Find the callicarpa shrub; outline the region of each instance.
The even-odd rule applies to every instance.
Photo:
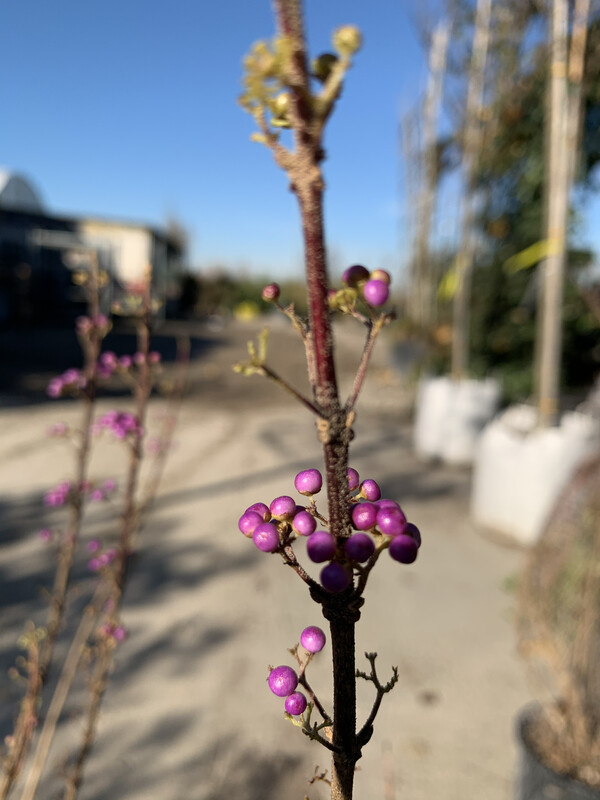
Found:
[[[390,275],[384,270],[370,271],[365,265],[352,265],[343,273],[341,288],[331,288],[327,270],[322,203],[324,184],[321,168],[323,129],[341,92],[344,77],[361,45],[361,33],[349,24],[335,30],[332,40],[333,52],[322,54],[309,63],[299,0],[275,0],[278,33],[271,42],[257,42],[246,57],[241,106],[252,115],[259,130],[251,137],[269,148],[277,164],[286,172],[299,204],[303,235],[308,301],[308,319],[300,318],[292,305],[282,305],[280,288],[275,282],[265,286],[261,295],[287,317],[304,341],[311,397],[298,391],[267,364],[267,335],[262,333],[257,346],[249,342],[249,360],[234,367],[239,373],[264,375],[282,386],[313,414],[323,453],[323,466],[308,465],[293,478],[293,488],[302,498],[301,503],[291,495],[277,497],[268,505],[258,501],[240,514],[239,529],[261,552],[277,555],[300,576],[329,624],[333,671],[333,705],[331,713],[312,690],[305,673],[313,657],[325,647],[326,633],[314,624],[305,629],[291,652],[296,667],[285,664],[269,669],[268,686],[275,695],[284,699],[285,714],[302,732],[332,752],[331,776],[316,776],[330,784],[332,800],[352,799],[355,766],[373,732],[373,724],[384,695],[392,689],[399,677],[395,667],[390,682],[381,684],[375,668],[376,653],[366,653],[368,673],[355,669],[355,631],[368,578],[384,550],[397,562],[408,565],[416,559],[421,541],[419,531],[393,499],[382,499],[379,485],[371,476],[363,480],[348,461],[357,401],[377,335],[393,316],[384,309],[389,299]],[[350,396],[343,402],[338,391],[331,322],[334,312],[349,315],[363,325],[367,336]],[[356,678],[372,682],[376,692],[372,710],[358,731],[356,717]],[[308,558],[316,567],[301,565],[294,548],[299,536],[306,540]],[[317,508],[315,497],[326,485],[327,507]]]

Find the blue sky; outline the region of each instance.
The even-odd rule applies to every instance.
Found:
[[[273,276],[301,273],[301,245],[295,200],[265,147],[249,142],[254,123],[235,102],[241,88],[241,60],[254,40],[271,37],[274,27],[269,0],[231,0],[221,3],[204,0],[87,0],[4,0],[0,5],[0,27],[4,31],[0,88],[0,164],[29,176],[39,189],[49,209],[56,213],[83,213],[163,224],[169,216],[178,219],[190,233],[190,263],[204,269],[220,264],[232,269]],[[417,37],[415,13],[423,15],[424,3],[413,0],[307,0],[305,8],[311,54],[330,50],[330,32],[340,24],[357,24],[365,39],[326,135],[326,220],[331,260],[336,271],[355,261],[396,272],[407,252],[402,230],[403,208],[399,187],[398,120],[423,90],[426,78],[424,60]],[[453,208],[445,208],[446,228],[452,225]]]
[[[191,233],[191,261],[204,269],[216,263],[260,273],[299,273],[302,265],[296,205],[284,179],[264,147],[249,141],[254,122],[237,106],[243,56],[255,40],[272,36],[274,27],[269,0],[231,0],[225,3],[190,0],[175,0],[168,4],[154,0],[3,0],[0,9],[0,27],[4,31],[0,88],[0,165],[27,174],[39,189],[49,209],[56,213],[84,213],[162,223],[170,216],[178,218]],[[363,261],[371,266],[395,269],[400,261],[397,125],[400,110],[409,107],[426,81],[422,56],[416,34],[412,1],[308,0],[306,17],[312,55],[331,49],[330,33],[339,24],[354,23],[363,31],[365,46],[358,56],[326,136],[327,224],[333,262]]]

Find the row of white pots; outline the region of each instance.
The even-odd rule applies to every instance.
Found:
[[[538,429],[536,410],[528,406],[513,406],[494,418],[501,396],[500,384],[492,380],[477,381],[473,380],[454,381],[447,377],[422,379],[418,390],[413,445],[418,456],[451,464],[473,465],[471,511],[474,521],[482,526],[499,532],[522,544],[529,545],[536,541],[556,499],[578,466],[600,443],[600,432],[597,419],[575,411],[564,414],[557,428]]]

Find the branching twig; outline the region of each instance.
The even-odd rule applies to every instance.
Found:
[[[370,663],[371,667],[370,675],[357,669],[356,677],[372,682],[376,688],[377,694],[369,716],[361,729],[357,735],[357,741],[360,748],[368,742],[372,734],[373,723],[380,707],[383,696],[392,690],[399,678],[398,668],[393,666],[393,677],[384,685],[381,684],[378,678],[375,666],[375,661],[378,653],[365,653],[365,656]]]
[[[355,378],[352,392],[346,403],[345,408],[346,412],[351,412],[355,406],[366,375],[368,366],[376,340],[383,326],[389,322],[391,318],[389,315],[381,314],[374,322],[368,321],[368,334],[363,351],[360,363]]]

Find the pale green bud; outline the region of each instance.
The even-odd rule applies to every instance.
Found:
[[[339,28],[334,31],[332,40],[335,50],[343,56],[351,56],[359,50],[362,44],[362,35],[357,27],[350,25],[346,25]]]

